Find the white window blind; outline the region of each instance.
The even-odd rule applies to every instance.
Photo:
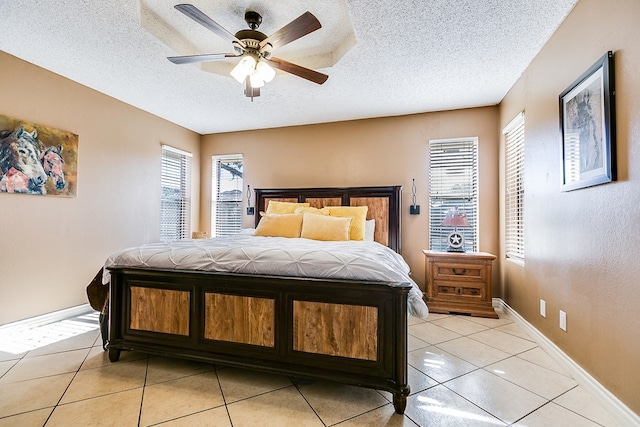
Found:
[[[173,241],[189,237],[190,233],[191,199],[191,154],[168,146],[162,146],[161,194],[161,211],[160,240],[164,242]]]
[[[458,209],[466,214],[470,227],[459,227],[458,231],[463,234],[465,241],[464,247],[466,251],[478,251],[478,138],[465,138],[467,139],[433,140],[429,142],[429,230],[430,250],[446,251],[448,245],[446,236],[453,231],[452,227],[445,227],[441,225],[448,211]]]
[[[524,145],[525,141],[524,126],[524,113],[520,113],[503,130],[505,137],[505,244],[506,256],[509,258],[524,259],[524,165]]]
[[[221,236],[235,234],[240,231],[242,226],[243,168],[243,160],[242,155],[219,156],[212,156],[212,223],[211,228],[212,232],[212,236]]]

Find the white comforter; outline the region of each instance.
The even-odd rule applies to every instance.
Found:
[[[408,312],[413,316],[423,318],[427,316],[428,310],[422,298],[422,292],[409,275],[409,267],[401,256],[389,248],[376,242],[356,241],[325,242],[299,238],[262,237],[244,234],[214,238],[212,239],[182,240],[171,243],[157,243],[126,249],[111,255],[105,263],[103,283],[108,285],[110,277],[107,267],[147,267],[167,269],[196,270],[268,275],[337,279],[365,280],[379,282],[410,283],[412,288],[409,294]]]

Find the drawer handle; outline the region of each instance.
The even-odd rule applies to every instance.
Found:
[[[472,289],[471,292],[472,295],[478,295],[479,293],[480,292],[476,289]]]
[[[467,270],[464,268],[459,269],[457,268],[452,268],[452,272],[456,275],[462,275],[466,274]]]

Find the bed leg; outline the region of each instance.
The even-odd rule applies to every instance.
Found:
[[[121,353],[121,349],[109,348],[108,351],[109,360],[113,363],[118,361]]]
[[[407,397],[409,393],[409,387],[403,387],[402,390],[393,394],[393,403],[396,413],[400,414],[404,414],[407,402]]]

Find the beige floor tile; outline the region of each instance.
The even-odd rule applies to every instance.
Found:
[[[489,330],[484,331],[474,334],[468,336],[470,338],[488,345],[513,355],[529,350],[538,346],[536,343],[529,340],[526,340],[510,334],[493,329]]]
[[[73,373],[59,375],[17,382],[17,383],[8,383],[0,385],[0,417],[4,417],[21,413],[55,406],[73,378]]]
[[[2,338],[0,335],[0,341],[3,344],[0,344],[0,362],[11,361],[16,361],[20,359],[25,356],[27,352],[17,353],[19,354],[17,354],[7,350],[9,350],[7,345],[3,342],[2,342]]]
[[[33,357],[42,355],[81,349],[90,348],[94,345],[96,339],[99,334],[99,330],[93,330],[61,340],[48,345],[42,346],[27,353],[26,357]]]
[[[227,406],[233,427],[323,427],[325,426],[294,386],[289,387],[233,403]]]
[[[29,426],[37,427],[44,426],[47,419],[53,410],[53,407],[29,412],[4,418],[0,418],[0,427],[31,427]]]
[[[59,353],[49,354],[22,359],[17,363],[0,379],[0,383],[14,382],[77,371],[88,353],[90,349],[82,349]]]
[[[166,427],[232,427],[226,407],[219,407],[173,420],[158,424],[157,426]]]
[[[222,406],[224,402],[215,371],[184,377],[145,387],[141,411],[140,426],[147,426],[170,420]]]
[[[83,370],[79,371],[60,402],[64,404],[84,399],[88,399],[100,396],[132,389],[143,387],[146,373],[147,364],[146,360],[129,362],[118,362],[111,365],[94,369]]]
[[[392,404],[387,405],[335,425],[337,427],[370,427],[374,426],[397,427],[417,427],[417,425],[407,417],[396,413]]]
[[[486,367],[486,370],[545,398],[551,400],[566,392],[578,384],[575,380],[514,356]]]
[[[565,376],[570,377],[570,374],[558,363],[541,348],[537,347],[517,355],[518,357],[548,369]]]
[[[14,366],[19,360],[8,360],[6,361],[0,361],[0,378]]]
[[[323,381],[315,381],[300,387],[300,392],[318,415],[326,425],[332,425],[359,415],[389,403],[382,395],[375,390],[366,388]]]
[[[503,426],[505,424],[499,420],[458,395],[442,385],[438,386],[409,397],[407,407],[405,414],[411,419],[421,426],[458,427]]]
[[[510,357],[510,354],[490,346],[466,337],[462,337],[454,340],[445,342],[437,345],[437,347],[478,367],[482,367]]]
[[[470,321],[480,324],[489,328],[495,328],[512,323],[514,321],[509,317],[498,312],[500,318],[498,319],[481,317],[469,316],[466,318]]]
[[[408,337],[408,346],[407,344],[408,351],[411,351],[430,346],[431,344],[425,342],[409,334]]]
[[[409,334],[417,338],[430,344],[435,344],[454,339],[459,338],[461,335],[452,331],[436,325],[432,322],[427,322],[422,324],[414,325],[409,327]]]
[[[477,369],[477,367],[459,358],[444,351],[437,347],[433,346],[408,353],[408,363],[413,367],[439,382],[447,381]]]
[[[161,357],[150,357],[147,372],[146,384],[149,385],[171,380],[215,370],[215,365],[208,363],[204,363],[175,358]]]
[[[434,324],[445,328],[455,332],[462,335],[467,335],[479,332],[488,329],[487,327],[476,322],[471,321],[465,316],[448,316],[448,317],[438,320],[431,322]]]
[[[551,402],[527,416],[513,425],[519,427],[539,427],[560,426],[583,427],[597,427],[599,425],[577,414]]]
[[[228,404],[275,390],[281,389],[292,385],[291,381],[286,377],[281,375],[274,375],[255,371],[232,368],[223,368],[217,370],[218,377],[226,404]]]
[[[145,360],[149,358],[149,355],[145,353],[129,351],[122,351],[118,362],[111,362],[108,356],[108,352],[103,350],[101,343],[99,346],[95,346],[91,348],[87,357],[79,370],[85,370],[114,365],[117,363],[124,363],[139,360]]]
[[[423,323],[428,320],[426,319],[420,319],[416,317],[409,315],[408,318],[408,325],[419,324],[419,323]]]
[[[431,322],[445,318],[452,316],[448,314],[432,313],[430,312],[428,316],[425,320],[429,322]]]
[[[496,330],[514,335],[521,338],[531,341],[535,341],[521,326],[514,322],[495,328]]]
[[[617,427],[621,425],[614,416],[603,407],[593,394],[580,385],[555,399],[554,402],[563,407],[578,413],[595,422],[608,427]]]
[[[415,394],[434,386],[439,384],[438,382],[413,367],[409,365],[408,368],[408,382],[410,389],[410,394]],[[387,401],[391,402],[393,401],[393,397],[392,393],[382,390],[378,390],[379,393],[387,399]]]
[[[71,426],[112,427],[138,427],[138,422],[143,388],[139,388],[115,393],[63,405],[56,407],[45,427],[67,427]]]
[[[444,385],[490,414],[507,423],[512,423],[545,404],[547,400],[499,377],[483,370],[478,370],[448,382]]]

